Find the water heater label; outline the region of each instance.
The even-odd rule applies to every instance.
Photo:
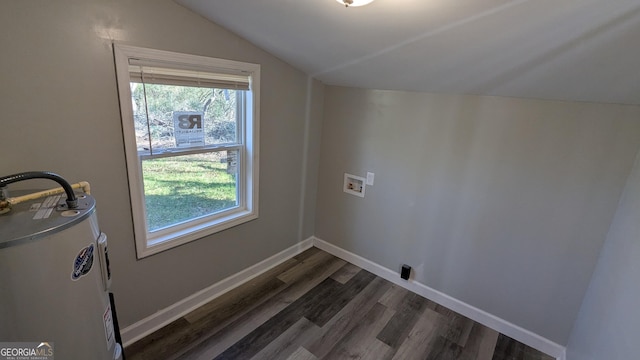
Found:
[[[91,269],[93,264],[94,258],[94,246],[95,245],[91,244],[84,248],[79,252],[74,261],[73,266],[73,270],[70,278],[74,281],[87,274]]]
[[[115,341],[113,321],[111,309],[110,305],[107,305],[107,308],[103,316],[103,319],[107,344],[107,349],[110,349]]]
[[[46,219],[50,217],[53,211],[62,197],[62,195],[58,195],[52,196],[46,198],[42,204],[40,205],[33,218],[35,220]]]

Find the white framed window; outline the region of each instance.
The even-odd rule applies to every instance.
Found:
[[[256,64],[115,44],[114,51],[131,201],[138,259],[258,218],[258,175],[260,66]]]

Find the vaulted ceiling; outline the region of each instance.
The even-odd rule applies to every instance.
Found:
[[[346,8],[333,0],[175,0],[179,3],[239,35],[327,84],[379,89],[388,89],[463,94],[477,94],[560,100],[602,102],[640,105],[640,0],[377,0],[367,6]]]

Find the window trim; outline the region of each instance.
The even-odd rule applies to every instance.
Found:
[[[259,115],[260,65],[235,61],[131,46],[120,44],[114,44],[114,54],[126,159],[137,258],[140,259],[204,237],[258,218],[259,162]],[[249,83],[250,91],[246,92],[245,100],[252,110],[244,112],[245,120],[238,128],[245,151],[239,151],[240,161],[238,180],[238,206],[231,209],[170,227],[166,229],[155,231],[155,235],[150,238],[147,229],[141,161],[137,148],[134,125],[130,86],[129,59],[140,59],[165,62],[187,68],[208,69],[213,72],[232,74],[242,73],[249,75]],[[206,152],[221,150],[228,146],[220,145],[207,148]],[[184,154],[176,151],[173,155]]]

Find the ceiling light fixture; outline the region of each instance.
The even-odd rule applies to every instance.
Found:
[[[375,0],[336,0],[337,2],[342,4],[346,6],[344,7],[354,7],[366,5],[374,1]]]

